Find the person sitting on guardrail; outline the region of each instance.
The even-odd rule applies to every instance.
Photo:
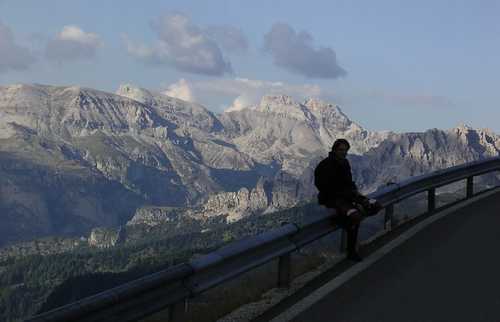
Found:
[[[383,207],[378,201],[366,197],[359,192],[355,183],[352,179],[351,167],[349,162],[346,157],[350,146],[349,142],[344,139],[338,139],[334,143],[328,157],[322,160],[315,169],[314,175],[315,185],[319,191],[318,198],[319,204],[336,210],[335,222],[347,232],[347,258],[354,261],[361,261],[362,259],[356,249],[356,245],[360,222],[366,217],[374,215],[380,211]]]

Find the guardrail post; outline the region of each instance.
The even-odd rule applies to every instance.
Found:
[[[394,204],[391,204],[387,206],[386,205],[385,210],[384,225],[384,229],[387,230],[394,228],[395,224],[393,216],[394,214]]]
[[[188,301],[187,297],[184,301],[180,301],[169,306],[169,309],[168,322],[182,322],[186,320],[188,308]]]
[[[345,230],[342,227],[340,235],[340,239],[339,252],[341,253],[345,253],[347,248],[347,234]]]
[[[436,203],[435,196],[435,188],[430,188],[428,191],[428,212],[435,210]]]
[[[466,186],[466,197],[467,199],[472,197],[473,195],[473,176],[469,177],[467,177]]]
[[[289,253],[279,257],[278,278],[278,287],[289,287],[291,278],[291,254]]]

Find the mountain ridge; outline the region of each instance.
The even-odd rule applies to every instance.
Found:
[[[255,213],[264,213],[288,208],[315,197],[316,192],[312,182],[312,170],[317,162],[327,154],[334,140],[340,137],[348,138],[352,145],[352,159],[355,177],[363,191],[370,191],[386,181],[488,156],[498,155],[500,138],[490,130],[475,130],[464,125],[446,131],[434,129],[421,133],[402,133],[369,131],[349,119],[338,105],[315,99],[308,99],[300,103],[285,95],[264,96],[258,105],[240,110],[214,114],[200,104],[194,104],[151,91],[127,85],[120,86],[115,94],[77,86],[23,85],[0,86],[0,172],[11,181],[0,181],[0,191],[9,198],[0,199],[0,208],[7,209],[0,218],[8,235],[1,242],[27,239],[57,232],[57,218],[49,214],[65,213],[66,230],[78,234],[88,234],[92,226],[113,226],[140,221],[140,216],[148,217],[143,207],[186,207],[186,215],[195,217],[224,216],[233,221]],[[104,181],[117,196],[127,196],[129,211],[117,210],[105,206],[107,201],[97,196],[90,197],[78,191],[94,189],[88,183]],[[32,191],[19,174],[21,170],[27,176],[49,172],[37,191]],[[69,197],[63,204],[44,193],[58,185],[66,188],[58,192]],[[66,176],[73,171],[82,172],[80,186],[66,185]],[[12,166],[9,157],[14,155],[20,160],[18,169]],[[83,217],[88,222],[79,229],[77,224],[71,226],[71,221],[80,222]],[[16,209],[26,209],[23,216],[16,215]],[[17,229],[24,224],[32,228],[24,231]],[[29,209],[22,208],[19,200],[24,200]],[[28,221],[38,216],[44,220]],[[448,143],[453,149],[443,148]]]

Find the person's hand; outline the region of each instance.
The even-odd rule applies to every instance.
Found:
[[[363,196],[362,196],[363,198],[359,201],[359,205],[360,204],[366,209],[370,209],[372,207],[372,203],[369,201],[374,199],[369,199],[365,197]]]
[[[372,206],[371,200],[375,200],[376,201],[375,199],[370,199],[360,194],[359,195],[360,199],[359,197],[358,203],[366,209],[370,209]]]

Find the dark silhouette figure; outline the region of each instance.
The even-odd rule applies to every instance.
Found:
[[[315,169],[315,184],[319,191],[318,198],[319,204],[336,210],[335,222],[347,232],[347,258],[354,261],[361,261],[362,259],[356,249],[356,245],[360,222],[366,217],[374,215],[384,207],[377,201],[369,198],[359,193],[356,185],[352,179],[351,168],[349,162],[346,158],[350,145],[346,139],[338,139],[334,143],[328,157],[321,161]]]

